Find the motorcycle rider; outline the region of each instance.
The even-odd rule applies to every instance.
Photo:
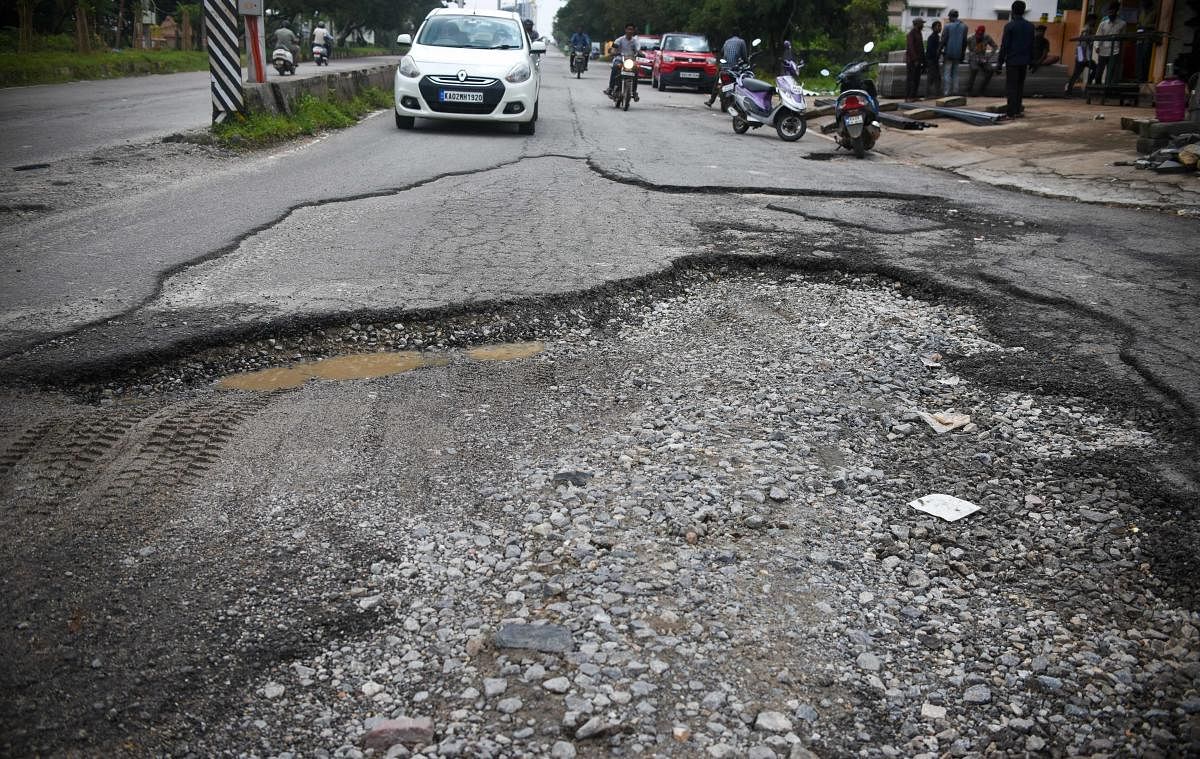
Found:
[[[294,32],[289,28],[288,22],[284,21],[274,33],[274,43],[276,49],[281,48],[287,49],[291,52],[293,59],[293,64],[298,66],[300,59],[300,49],[298,43],[298,38]]]
[[[584,31],[582,25],[571,36],[569,42],[571,53],[570,65],[573,70],[576,54],[582,54],[585,59],[585,69],[587,57],[590,56],[591,44],[590,38]]]
[[[722,48],[721,59],[725,61],[723,68],[730,70],[736,70],[741,63],[749,61],[749,54],[747,45],[740,35],[740,29],[734,28]],[[714,83],[712,92],[705,104],[710,108],[720,94],[720,78],[719,74]]]
[[[318,45],[324,48],[325,52],[325,57],[328,59],[331,53],[332,40],[332,36],[326,28],[326,22],[320,21],[314,30],[312,36],[314,45]]]
[[[604,94],[611,96],[615,89],[619,72],[619,65],[616,59],[619,55],[622,60],[626,58],[636,58],[638,48],[636,35],[636,28],[634,24],[630,23],[625,26],[625,34],[616,39],[612,46],[614,60],[610,75],[609,87]],[[632,92],[632,97],[635,102],[639,100],[637,88],[637,77],[633,77]]]

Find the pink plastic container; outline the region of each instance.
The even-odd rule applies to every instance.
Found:
[[[1161,122],[1177,122],[1182,121],[1186,118],[1187,102],[1187,88],[1184,81],[1172,78],[1161,81],[1155,89],[1156,119]]]

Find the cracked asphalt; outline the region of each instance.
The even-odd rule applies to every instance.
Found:
[[[771,197],[869,197],[841,207],[843,229],[856,229],[897,199],[921,204],[923,216],[942,228],[925,236],[893,235],[855,266],[910,270],[912,275],[977,290],[1019,293],[1026,299],[1063,304],[1110,323],[1127,358],[1155,384],[1193,413],[1200,399],[1194,336],[1198,334],[1192,247],[1200,222],[1025,195],[970,182],[873,154],[868,161],[798,161],[809,152],[828,152],[830,145],[813,133],[794,146],[782,144],[764,131],[736,137],[724,117],[699,106],[692,94],[647,92],[628,114],[609,109],[592,81],[568,82],[549,74],[545,84],[546,115],[532,140],[496,128],[427,124],[409,135],[395,130],[386,115],[309,142],[217,164],[140,193],[134,181],[118,196],[27,215],[0,232],[5,279],[0,286],[0,351],[11,374],[27,375],[119,360],[237,332],[241,325],[358,311],[401,312],[459,303],[596,286],[634,276],[700,249],[688,231],[709,224],[764,224],[764,235],[747,241],[756,252],[839,250],[820,241],[835,220],[771,213]],[[625,253],[585,257],[570,252],[609,247],[613,201],[624,199]],[[1006,235],[989,235],[974,223],[983,218],[1027,225]],[[473,255],[463,255],[454,236],[462,223],[476,229]],[[481,203],[464,219],[450,210],[477,197]],[[549,254],[552,276],[529,278]],[[335,272],[339,259],[354,261],[350,275]],[[161,308],[176,309],[177,319],[160,319]],[[661,224],[671,233],[647,237]]]
[[[263,153],[237,155],[164,144],[13,175],[38,201],[8,205],[0,239],[0,486],[5,629],[0,748],[18,755],[361,756],[384,716],[432,714],[435,736],[424,755],[811,756],[1024,753],[1172,755],[1172,746],[1200,746],[1195,547],[1200,314],[1197,219],[1021,194],[877,154],[858,162],[812,132],[794,145],[761,131],[739,136],[694,93],[650,91],[626,113],[610,108],[597,70],[576,82],[556,55],[546,62],[538,134],[522,138],[502,128],[424,123],[401,133],[386,112],[349,129]],[[365,350],[426,351],[438,359],[408,374],[256,395],[215,389],[217,377]],[[568,656],[511,653],[489,642],[500,623],[538,619],[567,626],[579,648]],[[986,506],[962,528],[913,519],[902,504],[937,487]],[[913,413],[916,408],[967,410],[975,429],[935,438]],[[472,345],[544,341],[546,354],[491,364],[469,358]]]

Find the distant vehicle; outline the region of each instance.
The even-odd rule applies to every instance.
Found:
[[[280,75],[294,74],[296,70],[296,65],[291,51],[284,47],[278,47],[273,51],[271,56],[272,64],[276,69]]]
[[[396,126],[402,129],[412,129],[417,118],[515,123],[522,134],[534,134],[537,117],[540,88],[540,72],[537,61],[547,48],[541,40],[530,42],[516,13],[500,11],[451,8],[436,8],[428,14],[414,38],[407,34],[398,35],[397,42],[404,52],[396,72],[394,88]]]
[[[705,35],[677,32],[662,35],[660,49],[655,56],[651,79],[653,86],[663,92],[669,87],[691,87],[706,91],[712,88],[717,72],[717,58],[711,51],[711,47]]]
[[[636,61],[637,72],[639,80],[650,80],[652,76],[653,65],[656,52],[660,48],[661,36],[655,35],[638,35],[638,47]]]
[[[591,42],[591,53],[590,57],[593,59],[599,59],[601,55],[602,47],[600,42]]]

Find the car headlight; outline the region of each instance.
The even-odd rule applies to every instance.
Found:
[[[630,58],[625,58],[622,64],[623,68],[627,70],[632,70],[635,66],[635,60]]]
[[[706,65],[716,65],[716,60],[717,59],[709,57],[711,58],[706,58],[705,61]]]
[[[662,57],[663,62],[674,62],[675,58],[674,56],[664,54]]]
[[[420,72],[411,56],[407,55],[401,58],[399,66],[399,72],[404,76],[410,78],[417,78],[421,76]]]
[[[531,76],[531,71],[529,66],[523,62],[519,62],[511,68],[504,78],[507,82],[514,83],[521,83],[527,81]]]

